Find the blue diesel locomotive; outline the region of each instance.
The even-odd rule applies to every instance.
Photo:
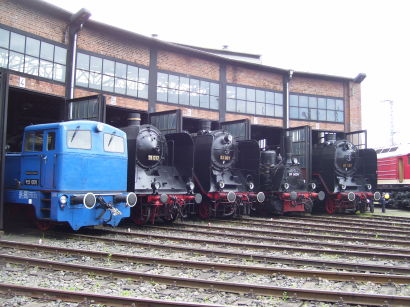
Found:
[[[20,204],[28,209],[34,209],[36,224],[43,229],[47,229],[52,223],[67,222],[75,231],[84,226],[92,226],[106,224],[114,226],[118,225],[122,218],[130,217],[130,207],[136,206],[137,198],[134,192],[127,192],[127,179],[125,175],[127,171],[127,149],[126,134],[121,130],[106,124],[92,121],[82,120],[29,126],[25,128],[22,149],[22,153],[7,153],[5,161],[5,203],[12,205]]]

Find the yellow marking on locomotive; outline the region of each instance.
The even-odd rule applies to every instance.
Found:
[[[352,167],[352,163],[346,163],[341,166],[344,168],[351,168]]]
[[[148,155],[148,160],[151,161],[158,161],[160,160],[160,156],[158,155]]]
[[[226,161],[230,161],[231,157],[227,155],[220,155],[220,160]]]

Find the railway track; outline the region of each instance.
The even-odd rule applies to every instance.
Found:
[[[193,278],[170,276],[120,270],[104,267],[74,264],[50,260],[38,259],[31,257],[23,257],[12,255],[7,255],[1,254],[0,259],[3,261],[45,268],[52,270],[62,270],[72,272],[79,272],[82,274],[93,274],[129,280],[146,280],[181,287],[209,289],[228,292],[249,293],[256,295],[283,297],[284,293],[289,297],[296,300],[304,300],[354,304],[391,305],[405,305],[410,304],[410,297],[404,296],[369,294],[353,292],[331,291],[307,289],[297,289],[286,287],[278,287],[210,280],[204,280]],[[61,291],[49,289],[17,286],[8,284],[0,284],[0,291],[15,291],[21,293],[27,293],[34,292],[42,296],[46,293],[60,299],[65,298],[70,301],[76,301],[85,299],[89,302],[115,304],[127,304],[133,302],[152,304],[152,306],[166,306],[171,302],[164,302],[160,305],[158,301],[137,300],[133,298],[102,295],[95,295],[88,293],[80,293],[68,291]],[[407,283],[409,276],[399,276],[395,278],[402,278],[401,282]],[[2,244],[9,244],[10,247],[14,242],[2,242]],[[175,306],[186,306],[177,302]],[[35,247],[34,246],[26,245],[25,248]],[[395,277],[391,276],[391,283]],[[202,306],[199,304],[191,306]],[[70,251],[75,253],[80,251]]]

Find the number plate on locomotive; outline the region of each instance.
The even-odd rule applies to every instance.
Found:
[[[38,185],[38,179],[25,179],[24,183],[26,184],[24,185],[31,185],[33,186]]]
[[[225,161],[230,161],[231,157],[227,155],[220,155],[220,160]]]
[[[158,161],[160,160],[160,156],[158,155],[148,155],[148,160],[151,161]]]
[[[352,163],[346,163],[341,166],[344,168],[352,168]]]

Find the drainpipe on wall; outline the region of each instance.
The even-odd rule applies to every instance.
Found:
[[[77,34],[82,28],[86,21],[90,18],[91,14],[88,10],[82,8],[75,14],[71,16],[67,31],[68,33],[68,46],[67,55],[66,78],[66,88],[65,97],[68,99],[73,99],[74,97],[75,78],[76,62],[77,40]]]
[[[283,90],[284,114],[284,118],[283,127],[286,129],[288,129],[290,125],[289,120],[289,83],[291,79],[292,81],[294,71],[293,70],[289,70],[287,74],[287,75],[284,76],[283,81]]]

